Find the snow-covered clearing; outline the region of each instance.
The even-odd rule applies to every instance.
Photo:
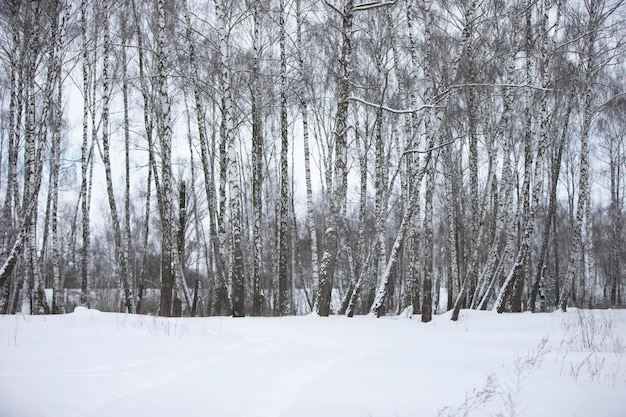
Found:
[[[448,315],[436,316],[430,324],[404,318],[343,317],[229,318],[164,318],[118,314],[81,309],[64,316],[0,316],[0,417],[76,416],[127,417],[260,416],[422,417],[431,416],[599,416],[626,417],[626,362],[624,355],[626,332],[626,311],[571,311],[565,314],[498,314],[487,312],[463,311],[459,322],[451,322]]]

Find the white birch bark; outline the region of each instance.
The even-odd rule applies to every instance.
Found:
[[[168,89],[167,78],[166,35],[165,31],[166,23],[166,17],[164,0],[157,0],[157,95],[158,99],[156,110],[158,115],[159,125],[158,132],[161,150],[161,192],[160,205],[162,242],[161,247],[161,292],[160,315],[170,317],[173,313],[174,293],[177,270],[173,258],[175,256],[172,199],[172,174],[171,169],[172,135],[171,106]]]
[[[252,145],[252,153],[251,157],[252,167],[252,200],[253,222],[253,244],[254,252],[253,256],[252,297],[252,305],[251,314],[256,316],[261,315],[263,306],[263,298],[261,292],[263,244],[264,240],[262,230],[263,200],[263,150],[264,146],[263,123],[260,106],[260,89],[259,84],[261,52],[261,39],[260,4],[257,0],[251,4],[253,17],[253,37],[252,41],[253,51],[253,58],[251,88]]]
[[[330,312],[331,297],[337,254],[337,239],[341,222],[342,202],[345,198],[344,177],[346,173],[346,165],[348,102],[352,72],[352,55],[353,51],[352,40],[354,5],[353,0],[346,0],[340,13],[342,24],[341,32],[342,40],[341,52],[339,59],[339,75],[337,99],[337,107],[334,130],[335,161],[333,172],[333,189],[331,194],[329,226],[324,234],[325,249],[320,267],[319,282],[317,297],[317,313],[321,316],[328,316]]]
[[[80,305],[86,307],[90,307],[90,271],[91,259],[89,255],[90,249],[90,218],[89,211],[90,201],[88,197],[92,194],[88,190],[88,167],[90,163],[93,146],[89,146],[88,139],[89,99],[89,87],[88,74],[89,58],[87,32],[87,0],[82,0],[80,8],[81,18],[82,85],[83,99],[82,146],[81,147],[81,207],[82,217],[81,221],[82,237],[82,242],[80,260],[81,286]]]
[[[288,210],[289,199],[288,156],[288,131],[287,108],[287,68],[285,42],[286,38],[285,15],[286,13],[284,0],[280,0],[279,26],[280,30],[279,40],[280,56],[280,133],[281,140],[280,157],[280,191],[278,233],[278,306],[277,310],[279,315],[288,315],[290,312],[291,304],[290,295],[291,279],[289,275],[288,254],[288,226],[289,221]]]
[[[55,14],[56,23],[54,29],[56,33],[53,37],[52,64],[56,85],[56,101],[53,108],[53,128],[51,156],[51,182],[50,186],[52,190],[51,225],[52,241],[53,294],[52,312],[56,313],[65,314],[63,283],[60,270],[60,250],[58,226],[58,189],[61,154],[62,101],[63,97],[62,49],[64,48],[66,26],[70,16],[70,7],[64,1],[58,3],[59,9],[55,12],[63,15],[58,23],[59,15]]]
[[[110,153],[109,121],[110,109],[110,89],[109,66],[110,44],[109,21],[109,4],[108,0],[102,1],[103,37],[103,57],[102,80],[102,154],[101,154],[105,168],[106,183],[115,244],[115,258],[116,272],[119,277],[124,294],[125,309],[133,315],[136,311],[135,301],[130,284],[128,272],[128,266],[124,253],[122,232],[120,227],[119,218],[114,193],[111,168]]]
[[[433,232],[433,205],[434,183],[435,166],[436,162],[434,161],[431,168],[427,170],[426,180],[425,201],[423,227],[425,260],[424,261],[424,278],[422,292],[422,309],[421,322],[428,322],[432,320],[432,310],[433,296],[432,292],[433,282],[433,257],[434,253]]]
[[[132,265],[133,265],[131,253],[131,241],[130,189],[130,133],[129,110],[129,100],[128,98],[129,92],[127,68],[127,39],[128,35],[126,25],[126,16],[120,16],[121,46],[121,53],[123,110],[124,151],[125,174],[124,201],[124,220],[123,243],[123,255],[128,266],[128,279],[131,286],[134,287],[135,283]]]
[[[38,169],[36,159],[36,101],[35,90],[36,58],[38,39],[39,4],[35,3],[32,7],[27,7],[30,28],[27,37],[27,55],[26,62],[27,68],[25,84],[26,93],[25,110],[24,163],[24,179],[22,208],[27,207],[33,200],[37,200],[38,196],[34,191]],[[36,246],[37,242],[36,235],[37,210],[35,207],[32,219],[28,223],[29,229],[25,238],[24,247],[26,259],[26,276],[24,276],[22,310],[22,314],[36,314],[41,311],[38,304],[39,276],[37,262]]]
[[[307,219],[309,230],[309,236],[311,240],[311,263],[312,275],[311,292],[315,295],[313,298],[313,311],[317,312],[319,277],[319,264],[316,225],[313,201],[310,154],[308,112],[308,98],[306,88],[306,72],[304,64],[302,37],[302,30],[303,20],[301,8],[301,0],[296,0],[296,17],[297,21],[296,44],[296,53],[298,61],[299,81],[299,103],[302,121],[303,139],[303,145],[307,202]]]
[[[584,246],[585,254],[585,272],[586,282],[584,287],[586,294],[584,294],[579,298],[585,302],[587,308],[593,309],[597,296],[600,292],[594,250],[593,210],[592,200],[590,191],[588,192],[585,210],[585,238],[586,238]]]
[[[215,0],[216,11],[218,26],[220,69],[220,86],[222,98],[222,139],[227,151],[227,177],[229,189],[230,220],[232,253],[231,276],[232,312],[233,317],[242,317],[246,314],[244,308],[245,294],[245,282],[242,246],[240,189],[237,158],[237,147],[234,136],[233,107],[231,86],[232,80],[230,65],[230,50],[227,26],[227,0]]]

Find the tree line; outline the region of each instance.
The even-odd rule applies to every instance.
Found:
[[[80,289],[77,304],[90,307],[105,288],[119,291],[120,311],[168,316],[330,314],[398,314],[406,308],[430,322],[432,315],[451,309],[454,321],[462,308],[517,312],[621,305],[624,287],[624,173],[626,169],[625,8],[623,0],[456,0],[243,0],[100,0],[6,0],[0,7],[1,64],[0,69],[1,142],[0,155],[0,312],[30,314],[65,313],[68,309],[67,289]]]

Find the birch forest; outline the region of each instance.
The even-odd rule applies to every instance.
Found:
[[[420,314],[422,322],[448,310],[455,321],[461,309],[487,309],[499,312],[550,311],[572,307],[597,308],[621,307],[624,302],[626,263],[624,195],[626,191],[626,2],[622,0],[40,0],[2,0],[0,8],[0,314],[63,314],[79,306],[132,313],[177,316],[383,315]]]

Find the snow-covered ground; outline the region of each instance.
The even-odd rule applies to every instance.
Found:
[[[507,416],[551,417],[626,416],[626,311],[570,311],[564,314],[500,314],[463,310],[459,322],[451,322],[448,315],[437,316],[430,324],[404,318],[343,317],[229,318],[170,319],[99,312],[94,310],[81,309],[64,316],[0,316],[0,417],[78,416],[123,417],[334,416],[348,417]]]

